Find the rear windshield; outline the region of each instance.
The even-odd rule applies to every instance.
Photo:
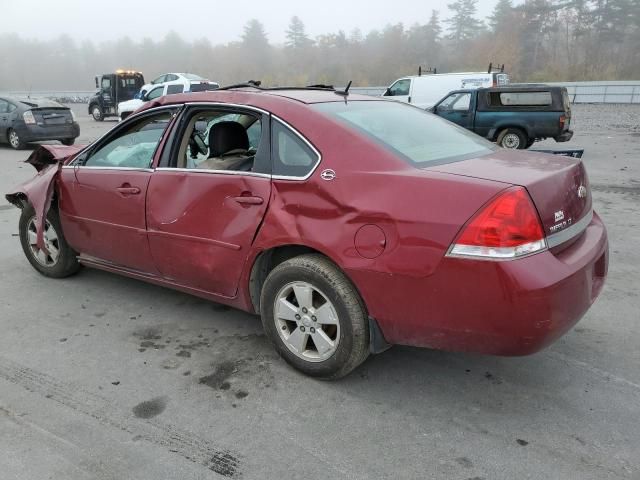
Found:
[[[479,136],[423,110],[409,105],[391,101],[351,101],[347,103],[338,102],[315,104],[314,108],[340,121],[373,139],[417,167],[423,167],[451,162],[488,154],[496,149],[494,145]]]
[[[538,92],[524,91],[521,92],[513,91],[507,92],[490,92],[490,102],[491,106],[548,106],[552,105],[552,96],[550,91],[536,91]]]
[[[198,81],[205,80],[204,78],[198,75],[189,73],[186,73],[182,75],[187,79],[193,81]]]

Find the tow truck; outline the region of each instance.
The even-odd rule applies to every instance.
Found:
[[[89,99],[88,108],[88,113],[93,117],[95,121],[102,121],[107,117],[118,115],[117,109],[118,103],[133,99],[145,83],[143,74],[137,71],[120,69],[113,73],[103,74],[95,77],[95,84],[98,91]]]

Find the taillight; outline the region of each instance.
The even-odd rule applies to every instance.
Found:
[[[28,110],[23,113],[23,119],[25,124],[36,124],[36,121],[32,111]]]
[[[566,120],[566,116],[562,115],[561,115],[559,119],[560,129],[564,129],[565,124]]]
[[[488,259],[513,259],[545,250],[547,246],[541,222],[537,212],[526,190],[521,187],[512,187],[488,203],[465,227],[449,250],[448,255],[460,257],[478,257]]]

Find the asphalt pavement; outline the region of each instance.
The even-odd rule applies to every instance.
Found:
[[[295,372],[273,352],[257,317],[180,293],[89,268],[64,281],[41,277],[25,259],[17,236],[19,211],[0,199],[0,478],[22,480],[138,479],[445,479],[476,480],[513,479],[640,479],[640,125],[640,106],[574,106],[575,137],[570,144],[543,143],[547,147],[585,147],[585,160],[593,190],[594,204],[609,230],[611,254],[609,276],[603,293],[578,326],[545,351],[523,358],[503,358],[397,347],[371,358],[344,380],[333,382],[316,381]],[[1,193],[36,172],[23,161],[29,154],[0,144]],[[92,141],[116,123],[89,120],[83,106],[75,106],[82,125],[79,143]]]

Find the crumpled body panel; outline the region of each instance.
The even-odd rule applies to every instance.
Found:
[[[85,146],[71,146],[43,145],[32,152],[25,162],[34,166],[38,172],[36,176],[21,184],[5,195],[6,200],[22,209],[25,200],[32,204],[36,215],[37,247],[47,252],[43,236],[45,220],[49,209],[55,188],[55,182],[62,165],[76,155]]]

